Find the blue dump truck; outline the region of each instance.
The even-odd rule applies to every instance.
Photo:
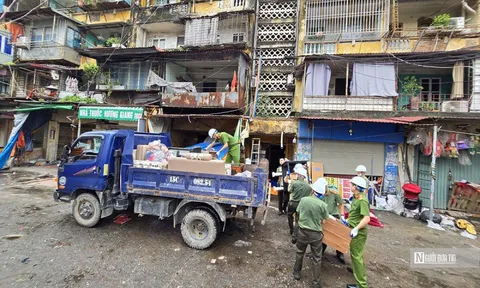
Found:
[[[259,167],[252,173],[252,177],[246,177],[186,172],[162,169],[135,167],[133,153],[137,145],[145,145],[157,139],[172,150],[178,148],[171,148],[170,133],[153,134],[135,132],[131,130],[117,130],[115,131],[95,131],[84,133],[70,145],[64,147],[58,169],[57,188],[53,195],[56,201],[73,202],[72,209],[73,215],[78,224],[85,227],[93,227],[103,218],[110,216],[115,211],[122,211],[133,208],[136,214],[157,216],[161,219],[172,217],[174,226],[181,224],[181,234],[186,244],[194,249],[206,249],[214,242],[220,230],[224,231],[227,218],[242,214],[252,225],[258,208],[266,205],[267,191],[267,173]]]

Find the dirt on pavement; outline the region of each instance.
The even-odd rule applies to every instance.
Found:
[[[269,211],[266,225],[262,226],[258,218],[255,232],[252,232],[244,221],[228,221],[225,230],[208,250],[200,251],[190,249],[183,242],[178,226],[174,229],[172,219],[159,220],[155,217],[130,214],[131,220],[122,225],[114,224],[113,217],[103,218],[98,226],[90,229],[78,226],[71,215],[71,204],[53,202],[55,167],[0,173],[0,287],[309,287],[312,279],[311,259],[305,258],[301,281],[295,281],[291,275],[296,249],[290,242],[286,216],[278,216],[273,202]],[[384,224],[385,228],[369,227],[365,257],[369,287],[477,287],[480,282],[480,269],[410,269],[410,248],[480,248],[480,240],[471,240],[460,236],[458,232],[432,230],[418,220],[404,218],[388,212],[377,212],[377,216]],[[335,252],[328,248],[322,263],[322,282],[324,287],[344,287],[348,283],[354,283],[353,276],[345,268],[351,263],[347,254],[347,265],[340,264],[335,257]],[[238,247],[233,244],[239,240],[249,242],[250,246]]]

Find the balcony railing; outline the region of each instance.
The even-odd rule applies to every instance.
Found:
[[[131,7],[132,1],[133,0],[81,0],[79,2],[78,0],[80,8],[86,8],[90,10],[115,9],[123,8],[127,8]]]
[[[189,13],[189,7],[188,2],[182,2],[177,3],[158,4],[151,7],[155,7],[153,14],[146,16],[142,19],[139,19],[139,22],[144,23],[150,23],[167,22],[165,21],[173,22],[178,21]]]
[[[398,110],[411,111],[438,112],[469,112],[469,103],[468,99],[451,99],[450,94],[441,94],[439,95],[435,95],[435,97],[424,95],[425,96],[412,97],[408,95],[400,95],[398,99]],[[430,100],[427,98],[434,98]]]
[[[389,97],[360,96],[359,96],[332,95],[334,96],[304,96],[303,103],[303,110],[330,111],[395,111],[395,102],[397,97],[393,96]]]
[[[201,92],[193,93],[195,92],[185,93],[162,93],[162,105],[165,107],[192,108],[240,108],[244,106],[245,102],[244,95],[244,91],[238,92]]]
[[[52,41],[48,41],[34,42],[28,42],[30,49],[19,49],[18,56],[21,62],[22,61],[66,61],[76,65],[80,65],[80,57],[78,53],[75,49],[69,47]]]

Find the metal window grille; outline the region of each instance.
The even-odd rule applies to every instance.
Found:
[[[295,24],[269,24],[265,25],[258,26],[258,40],[267,42],[286,41],[295,41]]]
[[[381,38],[384,33],[388,32],[390,16],[390,0],[307,0],[306,7],[306,40],[329,41],[372,40]]]
[[[244,0],[233,0],[233,6],[236,7],[243,6],[244,4]]]
[[[259,9],[259,19],[283,19],[294,18],[297,16],[296,9],[297,5],[295,0],[295,2],[265,2],[260,4]]]

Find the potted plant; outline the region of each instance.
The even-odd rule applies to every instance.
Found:
[[[116,37],[111,37],[106,40],[105,45],[107,47],[113,47],[115,48],[120,47],[120,39]]]
[[[121,84],[121,82],[117,80],[118,81],[113,82],[112,90],[125,90],[125,86]]]
[[[402,88],[404,95],[408,96],[410,106],[410,110],[418,110],[419,108],[419,98],[418,94],[423,88],[422,86],[418,84],[418,79],[414,76],[406,76],[402,82]]]
[[[103,72],[100,78],[100,84],[97,85],[96,89],[99,90],[111,90],[111,89],[113,85],[111,82],[111,78],[109,70],[108,72]]]
[[[431,25],[432,26],[436,28],[440,28],[440,29],[448,27],[451,19],[451,17],[449,14],[445,13],[444,14],[438,15],[435,17]]]

